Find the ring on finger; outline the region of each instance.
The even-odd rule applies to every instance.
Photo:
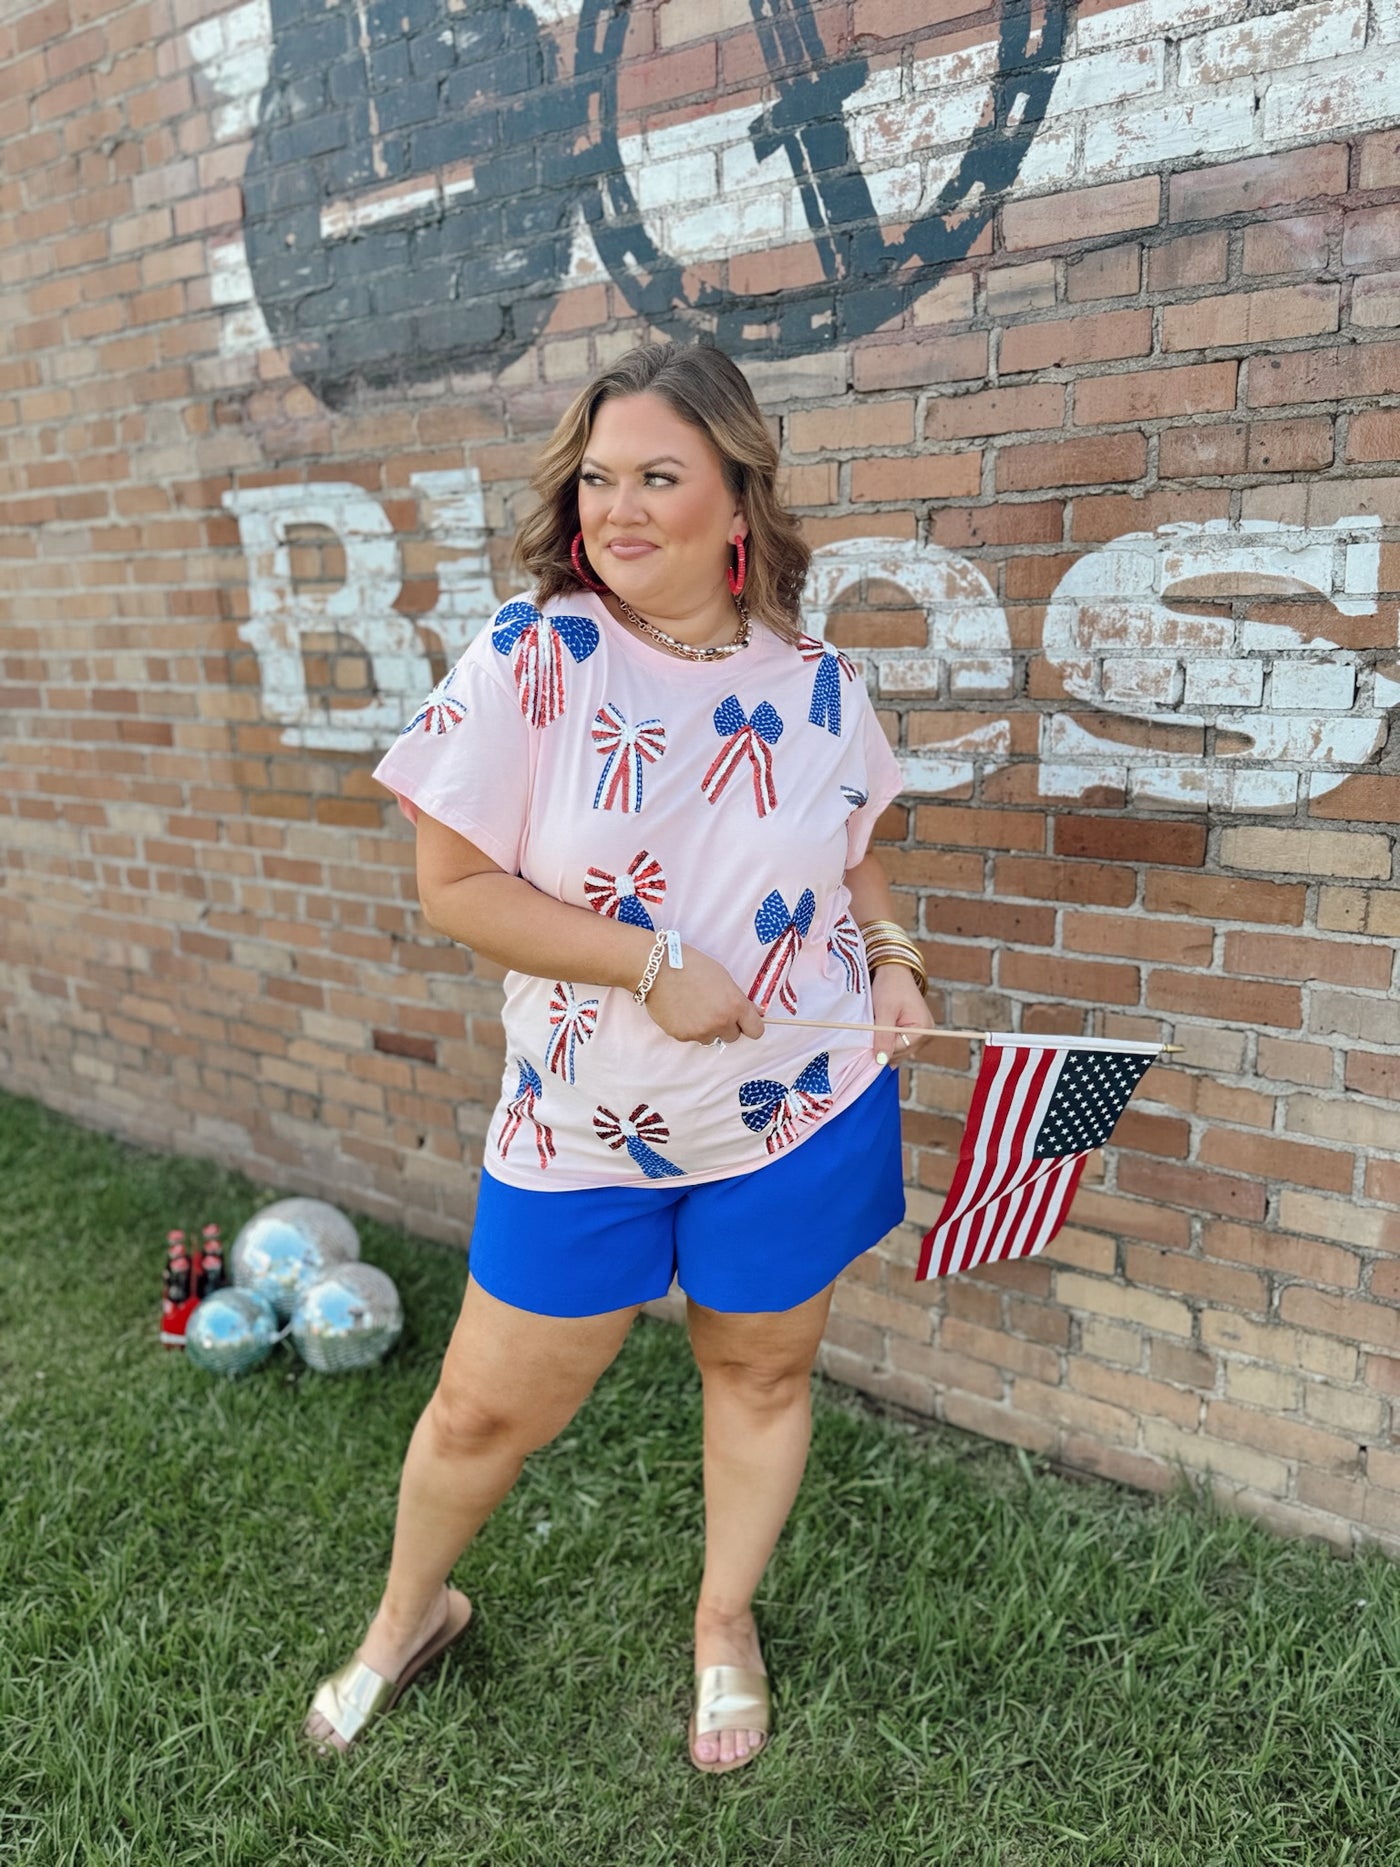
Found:
[[[717,1037],[711,1041],[710,1046],[711,1047],[722,1051],[726,1046],[726,1040]]]

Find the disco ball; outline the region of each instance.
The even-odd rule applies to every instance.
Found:
[[[187,1354],[196,1365],[209,1372],[237,1376],[257,1367],[269,1356],[278,1336],[277,1320],[271,1300],[256,1291],[225,1286],[211,1294],[192,1311],[187,1322],[184,1340]]]
[[[360,1259],[360,1240],[353,1222],[326,1201],[298,1197],[275,1202],[263,1208],[238,1231],[228,1259],[234,1286],[261,1291],[272,1304],[281,1323],[289,1320],[301,1292],[320,1274],[336,1264]]]
[[[394,1281],[380,1269],[364,1263],[345,1263],[328,1270],[302,1290],[292,1315],[290,1331],[296,1347],[310,1367],[321,1373],[339,1373],[371,1367],[389,1352],[400,1336],[403,1320],[402,1309]]]

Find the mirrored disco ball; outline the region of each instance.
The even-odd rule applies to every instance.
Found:
[[[190,1313],[185,1332],[185,1350],[192,1361],[208,1372],[237,1376],[260,1365],[271,1352],[277,1339],[278,1322],[270,1299],[256,1291],[225,1286],[211,1294]]]
[[[394,1282],[384,1271],[364,1263],[346,1263],[333,1268],[311,1282],[300,1295],[291,1319],[291,1337],[308,1365],[318,1372],[337,1373],[366,1368],[378,1362],[398,1340],[403,1324],[402,1308]]]
[[[281,1323],[289,1319],[300,1293],[321,1273],[336,1264],[360,1259],[360,1240],[353,1223],[328,1202],[300,1197],[275,1202],[262,1209],[240,1229],[230,1250],[229,1261],[234,1286],[258,1290],[269,1298]]]

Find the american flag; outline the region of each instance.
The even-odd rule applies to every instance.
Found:
[[[1142,1075],[1163,1047],[1107,1040],[1027,1039],[1010,1034],[988,1033],[954,1176],[938,1220],[923,1239],[915,1280],[951,1274],[997,1261],[1032,1256],[1047,1244],[1066,1218],[1089,1152],[1106,1143]]]

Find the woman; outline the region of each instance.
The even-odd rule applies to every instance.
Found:
[[[810,1439],[809,1377],[838,1273],[904,1216],[896,1063],[930,1025],[919,953],[895,925],[888,883],[867,847],[874,821],[900,788],[899,770],[850,661],[800,633],[798,601],[810,554],[775,496],[776,451],[743,374],[717,349],[643,345],[597,375],[563,417],[534,478],[539,502],[516,541],[534,593],[506,603],[417,712],[374,772],[416,827],[419,899],[433,929],[505,966],[506,1073],[487,1139],[465,1298],[437,1386],[408,1447],[387,1588],[357,1655],[319,1688],[306,1729],[319,1746],[345,1748],[467,1624],[472,1608],[446,1577],[535,1449],[559,1434],[616,1355],[639,1308],[680,1280],[704,1393],[705,1562],[695,1617],[696,1699],[690,1757],[701,1770],[728,1771],[756,1753],[769,1729],[768,1687],[750,1603],[799,1487]]]

